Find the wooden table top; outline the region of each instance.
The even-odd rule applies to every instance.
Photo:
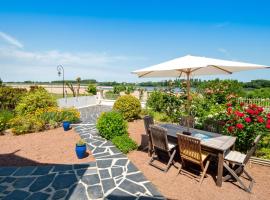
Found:
[[[192,128],[190,128],[189,131],[191,134],[191,136],[201,139],[201,145],[204,146],[222,151],[226,151],[227,150],[233,146],[236,140],[236,137],[228,136],[210,132],[205,131]],[[167,131],[168,136],[172,137],[177,138],[176,132],[177,133],[182,133],[183,131],[187,131],[187,127],[179,126],[181,125],[169,124],[158,124],[162,127],[168,130]]]

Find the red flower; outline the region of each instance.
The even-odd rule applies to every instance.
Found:
[[[270,119],[267,119],[266,123],[269,124],[270,124]]]
[[[241,102],[240,105],[242,107],[246,104],[243,102]]]
[[[270,119],[270,113],[268,113],[267,116],[268,119]]]
[[[235,111],[235,114],[239,117],[244,117],[244,113],[237,111]]]
[[[259,123],[263,123],[264,121],[264,120],[260,115],[259,117],[258,115],[257,120]]]
[[[238,123],[237,125],[236,123],[236,127],[239,129],[243,129],[244,127],[244,125],[240,123]]]
[[[226,103],[227,107],[231,107],[232,105],[232,103],[227,103],[227,105]]]
[[[247,109],[246,112],[251,115],[254,115],[254,110],[250,109]]]
[[[232,107],[228,107],[227,109],[227,113],[230,114],[232,113]]]
[[[245,120],[248,124],[249,123],[251,122],[251,118],[247,117],[246,116]]]
[[[268,129],[270,129],[270,124],[267,124],[266,127]]]
[[[254,110],[254,115],[258,115],[259,114],[259,110],[255,109],[257,110]]]
[[[229,132],[233,132],[234,130],[234,126],[229,126],[228,129]]]
[[[263,112],[264,108],[262,107],[258,107],[258,111],[261,112]]]

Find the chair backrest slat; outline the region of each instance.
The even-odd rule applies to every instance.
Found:
[[[258,135],[253,142],[252,145],[251,149],[249,150],[245,158],[243,163],[246,164],[249,160],[251,157],[255,152],[257,148],[257,146],[261,138],[261,135]]]
[[[156,125],[150,125],[150,132],[152,140],[153,147],[165,151],[169,151],[168,144],[167,134],[167,130],[166,129]]]
[[[189,158],[194,161],[200,162],[202,161],[201,150],[201,145],[200,140],[191,136],[189,136],[181,134],[178,133],[177,136],[178,136],[178,140],[180,155],[184,157],[185,159],[189,159]]]
[[[153,125],[154,123],[153,117],[149,116],[146,116],[142,119],[144,119],[144,123],[145,131],[147,135],[150,135],[150,125]]]

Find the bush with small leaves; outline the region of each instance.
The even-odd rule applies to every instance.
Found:
[[[0,133],[5,130],[9,128],[9,122],[13,117],[13,113],[7,110],[3,110],[1,111],[0,112]]]
[[[14,118],[10,120],[10,126],[12,127],[12,131],[14,133],[12,134],[19,135],[27,133],[36,132],[44,130],[45,123],[44,122],[44,121],[35,116],[31,114],[23,116],[21,116],[19,115]]]
[[[109,112],[106,112],[102,113],[97,122],[97,128],[101,136],[109,140],[115,137],[116,136],[127,134],[127,123],[124,119],[122,115],[119,112],[113,111]]]
[[[31,113],[33,113],[38,109],[40,108],[55,107],[57,106],[56,100],[43,88],[39,88],[34,90],[33,91],[28,93],[27,95],[23,96],[17,105],[15,109],[16,113],[19,115],[23,115]]]
[[[137,149],[138,146],[135,141],[134,141],[126,134],[123,135],[114,137],[112,140],[112,142],[119,150],[125,154],[126,154],[133,150]]]
[[[135,97],[131,95],[126,95],[119,97],[115,102],[113,108],[113,110],[115,110],[121,113],[126,120],[131,121],[135,119],[138,119],[141,111],[141,104],[139,100]]]

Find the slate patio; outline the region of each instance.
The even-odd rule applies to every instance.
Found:
[[[165,199],[127,157],[123,154],[110,142],[100,137],[97,132],[95,125],[97,118],[102,111],[110,110],[110,107],[102,106],[95,106],[81,109],[82,124],[74,125],[75,130],[82,138],[86,140],[88,147],[97,161],[83,164],[65,165],[58,165],[22,167],[0,167],[0,198],[5,200],[10,199],[14,200],[19,199],[25,199],[29,200],[34,199],[119,199]]]

